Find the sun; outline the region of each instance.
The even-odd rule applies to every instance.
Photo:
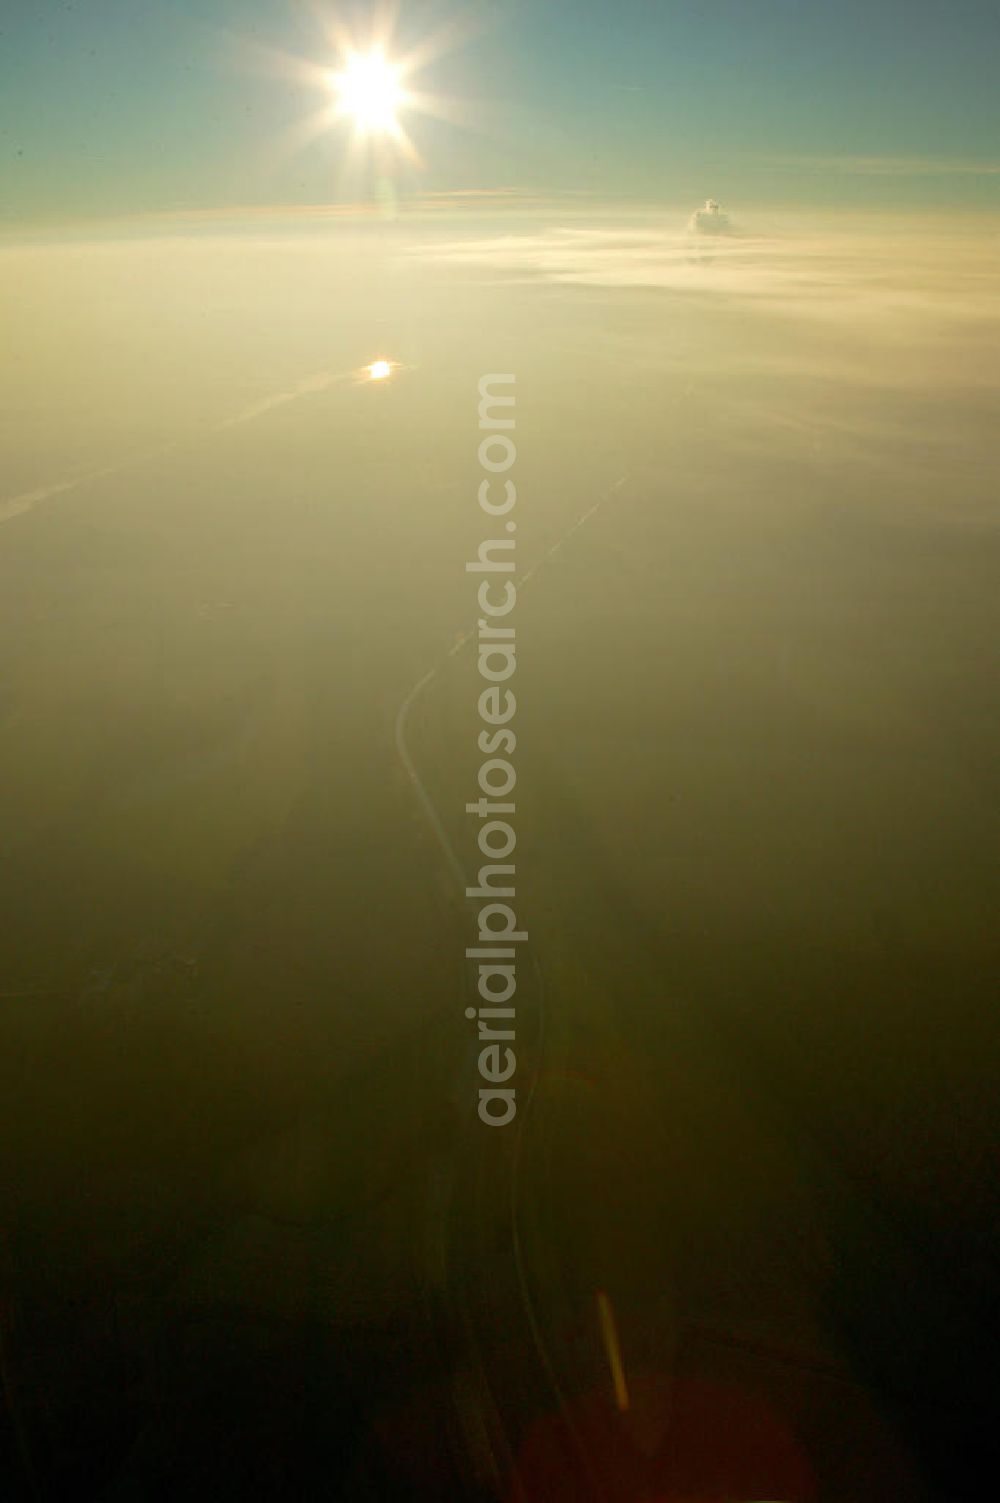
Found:
[[[396,134],[399,129],[397,112],[406,99],[400,83],[402,68],[388,61],[380,49],[374,49],[366,54],[353,52],[348,55],[343,70],[330,74],[330,82],[337,99],[338,111],[351,119],[360,134]]]
[[[283,156],[299,152],[328,134],[346,137],[344,177],[367,173],[377,186],[381,202],[388,203],[396,191],[397,171],[403,165],[420,172],[427,165],[409,131],[410,116],[429,116],[459,124],[468,124],[469,110],[461,101],[428,90],[425,70],[448,52],[466,42],[476,29],[464,14],[444,17],[436,28],[402,46],[393,29],[398,0],[380,0],[368,29],[361,31],[331,13],[316,14],[321,23],[323,59],[313,61],[247,43],[256,70],[262,63],[281,77],[290,77],[322,95],[315,109],[289,126],[277,146]],[[312,0],[307,9],[321,10],[317,0]]]
[[[366,372],[370,380],[374,381],[385,380],[391,375],[393,368],[392,363],[385,359],[377,359],[366,367]]]

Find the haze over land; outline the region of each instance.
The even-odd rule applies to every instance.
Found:
[[[627,481],[541,570],[520,607],[521,898],[550,988],[555,1072],[594,1072],[606,1102],[592,1130],[573,1107],[572,1163],[546,1191],[572,1220],[580,1165],[612,1144],[641,1158],[641,1191],[593,1171],[590,1193],[622,1229],[613,1249],[588,1211],[576,1253],[604,1285],[669,1248],[693,1316],[818,1340],[840,1233],[819,1210],[831,1164],[803,1166],[801,1132],[840,1143],[918,1209],[980,1224],[953,1167],[985,1143],[988,934],[996,827],[988,789],[997,693],[986,667],[996,629],[993,397],[997,372],[992,220],[779,216],[734,209],[731,233],[703,239],[676,213],[551,207],[516,214],[434,215],[389,224],[316,216],[119,230],[6,245],[8,516],[0,532],[4,711],[0,771],[7,856],[3,875],[9,1184],[32,1143],[27,1238],[37,1270],[125,1263],[215,1186],[223,1215],[332,1214],[375,1170],[336,1164],[337,1083],[435,1029],[372,1138],[376,1164],[443,1090],[463,1048],[452,992],[462,929],[393,752],[392,721],[404,694],[470,620],[466,558],[478,547],[476,385],[484,369],[517,373],[519,560],[528,566],[621,477]],[[425,699],[413,746],[455,842],[470,840],[461,811],[475,784],[473,660],[459,656]],[[389,1283],[328,1295],[337,1321],[411,1299],[408,1259],[389,1253]],[[194,1246],[184,1278],[238,1293],[248,1274]],[[709,1273],[740,1238],[740,1291]],[[289,1132],[307,1134],[292,1181],[279,1166]],[[608,1064],[610,1018],[640,1050]],[[399,364],[385,384],[355,377],[380,354]],[[102,1211],[84,1215],[69,1187],[82,1177]],[[650,1122],[626,1125],[638,1090]]]

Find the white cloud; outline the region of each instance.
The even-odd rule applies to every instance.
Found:
[[[689,221],[689,231],[701,235],[724,235],[730,233],[731,223],[728,215],[721,208],[718,202],[709,198],[702,207],[694,212]]]
[[[984,216],[816,216],[810,219],[772,218],[735,234],[721,232],[726,216],[710,204],[696,214],[697,226],[661,215],[621,226],[606,222],[595,227],[558,226],[529,232],[424,242],[415,253],[452,267],[463,266],[511,279],[592,288],[646,289],[687,298],[741,304],[761,313],[849,325],[869,339],[884,337],[898,341],[952,327],[994,328],[1000,315],[995,299],[995,267],[998,221]],[[691,231],[712,236],[711,254],[695,248]]]

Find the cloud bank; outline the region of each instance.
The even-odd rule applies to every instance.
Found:
[[[521,233],[424,241],[414,253],[442,265],[520,281],[593,288],[652,291],[679,298],[736,304],[763,312],[824,321],[843,320],[865,323],[870,334],[960,323],[994,327],[1000,323],[995,268],[1000,239],[1000,218],[981,216],[818,216],[812,219],[764,218],[733,235],[729,216],[711,200],[685,224],[668,215],[586,226],[563,224]],[[692,236],[712,238],[712,255],[692,254]]]

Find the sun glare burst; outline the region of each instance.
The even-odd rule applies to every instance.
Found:
[[[370,380],[375,381],[385,380],[391,375],[393,368],[392,363],[385,359],[377,359],[365,368]]]
[[[330,75],[330,83],[336,94],[339,112],[350,118],[360,133],[395,133],[398,129],[397,112],[405,100],[405,93],[401,86],[401,67],[388,61],[380,49],[375,49],[367,54],[350,53],[343,69]]]
[[[462,13],[443,19],[435,29],[401,47],[394,37],[395,6],[387,3],[364,35],[332,14],[320,16],[324,38],[325,61],[313,61],[264,47],[244,38],[242,42],[248,64],[300,82],[323,95],[321,104],[288,128],[276,144],[281,156],[296,154],[332,131],[339,136],[347,125],[347,148],[341,169],[342,189],[349,179],[356,183],[359,170],[376,176],[380,188],[394,189],[396,167],[402,163],[419,170],[426,164],[407,130],[409,116],[428,116],[464,124],[470,114],[467,105],[430,90],[418,80],[427,67],[477,32],[479,24]]]

